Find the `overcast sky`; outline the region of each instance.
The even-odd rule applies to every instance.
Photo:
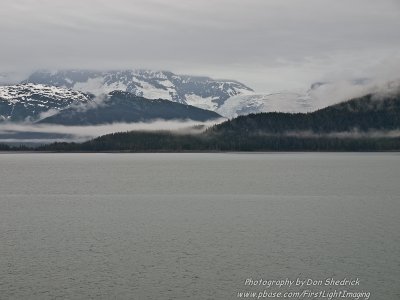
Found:
[[[79,68],[102,69],[113,69],[144,68],[238,80],[261,92],[306,88],[311,82],[370,77],[389,79],[400,76],[400,0],[106,0],[2,0],[0,14],[0,72],[26,72],[36,69]]]

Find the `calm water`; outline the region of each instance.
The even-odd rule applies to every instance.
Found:
[[[360,285],[354,291],[371,292],[370,299],[400,299],[400,154],[314,154],[303,154],[0,154],[0,299],[236,299],[239,291],[260,291],[262,287],[246,287],[243,282],[248,278],[260,279],[333,278],[360,278]],[[297,289],[288,287],[274,288],[270,291],[291,291]]]

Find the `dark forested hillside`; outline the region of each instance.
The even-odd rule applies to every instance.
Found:
[[[226,136],[200,135],[179,135],[168,132],[126,132],[106,135],[81,144],[73,143],[55,143],[37,148],[38,151],[47,151],[72,152],[86,151],[90,152],[107,151],[150,152],[178,152],[189,151],[198,152],[205,151],[209,152],[216,151],[396,151],[400,150],[400,138],[388,138],[384,137],[364,138],[338,138],[330,137],[306,138],[283,136],[271,136],[267,137],[257,136],[245,136],[234,138],[230,138]]]
[[[209,133],[229,134],[238,135],[256,134],[260,133],[281,134],[294,131],[296,132],[309,131],[320,134],[335,132],[344,132],[356,130],[360,131],[383,130],[394,130],[400,128],[400,95],[393,96],[382,99],[377,98],[371,94],[363,97],[355,99],[335,105],[310,113],[303,114],[275,113],[264,113],[241,116],[218,125],[209,130]]]

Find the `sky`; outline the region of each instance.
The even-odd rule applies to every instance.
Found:
[[[1,0],[0,21],[0,72],[21,75],[39,69],[139,69],[168,70],[180,74],[203,75],[215,78],[234,79],[244,83],[259,92],[268,92],[303,89],[315,82],[368,78],[387,80],[400,78],[400,0],[111,0],[7,0]]]

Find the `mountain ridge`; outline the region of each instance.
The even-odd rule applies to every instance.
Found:
[[[73,126],[94,125],[117,123],[125,123],[148,122],[159,119],[168,120],[190,120],[202,122],[223,118],[215,112],[184,104],[174,102],[162,99],[146,99],[142,97],[136,96],[128,92],[117,91],[113,91],[98,102],[87,103],[79,106],[71,106],[65,109],[61,110],[56,114],[40,120],[38,124],[52,124]]]
[[[178,75],[168,71],[132,70],[99,71],[85,70],[66,70],[52,71],[41,70],[31,74],[23,83],[31,83],[52,85],[81,91],[91,93],[96,95],[105,94],[115,90],[130,92],[137,96],[139,96],[149,99],[163,99],[171,101],[195,106],[209,110],[215,110],[219,107],[229,98],[236,95],[255,92],[250,88],[235,80],[217,80],[204,76]]]

